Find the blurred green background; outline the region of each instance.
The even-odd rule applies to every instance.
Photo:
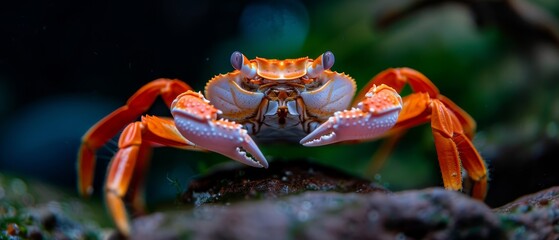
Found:
[[[0,171],[41,179],[74,191],[76,155],[81,136],[92,124],[122,104],[142,85],[156,78],[163,77],[182,79],[196,89],[203,90],[206,81],[217,74],[231,71],[229,55],[238,49],[248,57],[284,58],[315,57],[330,49],[337,58],[333,70],[346,73],[355,78],[359,88],[385,68],[407,66],[421,71],[439,87],[440,91],[472,115],[479,125],[474,143],[488,164],[491,179],[487,203],[494,208],[525,194],[559,184],[559,95],[559,36],[558,32],[559,2],[550,0],[518,1],[406,1],[402,0],[362,1],[173,1],[136,1],[58,2],[32,1],[12,3],[1,13],[0,63]],[[442,185],[431,129],[426,125],[413,129],[402,139],[382,170],[374,178],[393,191]],[[169,179],[176,179],[184,187],[190,179],[216,164],[229,161],[216,154],[186,152],[173,149],[156,149],[146,187],[152,202],[173,199],[177,191]],[[375,141],[353,145],[344,144],[313,148],[281,144],[261,145],[264,154],[272,160],[306,157],[360,176],[382,141]],[[99,152],[95,193],[100,192],[106,167],[116,147],[114,141]],[[149,114],[169,115],[163,104],[158,101]]]

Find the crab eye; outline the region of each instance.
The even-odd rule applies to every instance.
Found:
[[[311,78],[312,78],[316,77],[326,70],[328,70],[333,66],[335,59],[333,54],[331,51],[327,51],[321,55],[310,63],[307,67],[307,76]]]
[[[230,59],[231,63],[231,64],[235,69],[240,70],[241,70],[243,63],[243,54],[238,51],[234,51],[236,52],[233,52]]]
[[[231,63],[232,66],[237,70],[241,71],[241,72],[245,77],[250,78],[254,78],[256,75],[256,68],[243,54],[238,51],[234,51],[236,52],[233,52],[230,59]]]
[[[335,60],[334,54],[330,51],[326,51],[322,56],[322,63],[324,70],[330,69],[334,64]]]

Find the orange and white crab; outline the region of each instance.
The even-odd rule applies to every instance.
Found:
[[[481,199],[485,197],[487,186],[487,168],[471,141],[474,134],[475,122],[468,114],[447,98],[440,94],[435,85],[421,73],[408,68],[388,69],[373,78],[351,103],[356,90],[355,81],[348,75],[330,70],[334,63],[334,55],[328,51],[315,59],[305,58],[279,60],[260,58],[249,60],[239,52],[234,52],[230,59],[235,71],[213,77],[205,86],[205,95],[192,91],[188,85],[178,80],[162,79],[154,80],[140,89],[130,98],[125,106],[119,108],[98,122],[84,135],[78,155],[79,192],[83,195],[91,195],[96,151],[115,135],[124,128],[118,143],[119,150],[111,161],[105,185],[105,201],[119,230],[127,236],[130,232],[128,216],[123,199],[130,194],[133,202],[141,202],[138,192],[151,147],[166,146],[185,149],[212,151],[253,167],[268,167],[268,162],[252,138],[262,141],[285,140],[298,142],[305,146],[320,146],[348,140],[369,140],[400,133],[407,129],[430,121],[445,189],[462,190],[462,167],[474,183],[472,195]],[[173,117],[142,116],[140,121],[136,120],[148,110],[159,95],[167,103]],[[407,83],[413,92],[403,98],[398,94]]]

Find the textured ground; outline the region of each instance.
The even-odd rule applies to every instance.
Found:
[[[559,187],[551,188],[522,198],[496,209],[491,209],[487,205],[464,194],[437,188],[406,191],[393,193],[366,180],[353,177],[330,168],[302,161],[274,162],[274,167],[265,172],[245,167],[219,170],[193,181],[188,189],[171,209],[156,212],[133,220],[133,239],[358,239],[559,239]],[[93,239],[119,236],[106,227],[107,221],[94,214],[103,213],[98,206],[93,206],[73,196],[60,192],[40,183],[24,181],[18,178],[1,176],[0,207],[1,239]]]

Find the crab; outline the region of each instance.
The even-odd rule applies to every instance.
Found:
[[[164,146],[182,149],[215,152],[252,167],[269,168],[269,163],[255,142],[278,141],[293,141],[309,147],[321,146],[341,142],[360,142],[399,134],[412,127],[430,122],[445,189],[462,190],[463,168],[473,183],[471,193],[475,198],[484,199],[487,189],[487,169],[482,158],[472,143],[476,125],[470,115],[440,93],[435,85],[421,73],[409,68],[390,68],[376,75],[354,99],[357,85],[351,76],[331,70],[335,59],[332,52],[328,51],[313,59],[308,57],[285,60],[258,58],[250,60],[240,52],[233,52],[230,59],[234,71],[215,76],[206,85],[204,94],[193,91],[190,86],[180,80],[170,79],[157,79],[140,88],[125,105],[117,109],[91,127],[83,137],[78,154],[78,188],[81,195],[88,196],[93,192],[92,188],[96,151],[122,130],[118,143],[118,150],[110,163],[105,184],[105,202],[119,231],[128,236],[131,230],[124,201],[131,200],[133,206],[141,206],[141,180],[145,172],[152,147]],[[159,95],[170,109],[172,117],[142,116],[151,106]],[[411,87],[412,93],[402,98],[399,93],[407,83]]]

